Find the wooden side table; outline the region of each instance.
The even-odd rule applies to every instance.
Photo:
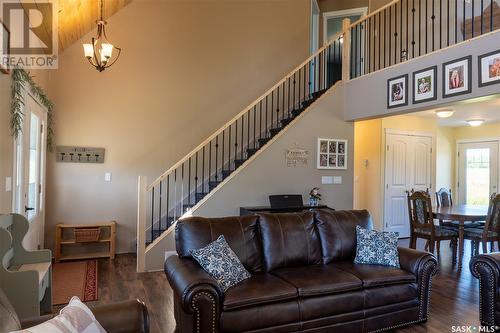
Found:
[[[56,225],[55,250],[55,263],[65,260],[91,259],[100,258],[106,258],[115,259],[116,244],[116,221],[82,225],[60,224]],[[75,254],[63,254],[63,245],[72,245],[76,244],[83,245],[92,243],[108,243],[108,251],[79,253]],[[78,234],[88,231],[93,229],[98,231],[95,239],[78,239]],[[71,230],[72,228],[73,232],[68,232],[73,236],[68,237],[66,230]]]

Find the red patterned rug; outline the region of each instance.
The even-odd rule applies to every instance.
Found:
[[[83,302],[98,300],[98,295],[97,260],[90,260],[88,261],[83,261],[59,263],[53,265],[53,304],[56,305],[67,304],[73,296],[78,296]]]

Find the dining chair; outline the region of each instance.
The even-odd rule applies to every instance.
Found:
[[[429,193],[424,191],[407,192],[408,210],[409,214],[410,228],[410,248],[415,249],[417,238],[421,238],[427,240],[429,247],[429,251],[433,253],[435,248],[437,251],[437,255],[440,256],[440,242],[443,240],[450,240],[452,245],[453,263],[455,263],[456,259],[458,239],[458,232],[455,230],[437,225],[434,224],[432,209],[431,197]]]
[[[474,254],[477,255],[479,251],[479,244],[482,243],[482,249],[483,253],[488,253],[487,245],[489,241],[491,245],[491,252],[493,247],[494,242],[497,241],[498,246],[500,250],[500,195],[495,193],[491,195],[490,200],[488,211],[488,215],[485,222],[483,227],[469,228],[464,230],[464,239],[468,239],[473,242]]]
[[[449,207],[453,206],[452,191],[451,189],[447,189],[443,187],[436,192],[436,203],[438,207]],[[440,227],[441,226],[453,228],[458,230],[459,226],[459,222],[457,221],[439,220]],[[464,228],[474,228],[479,227],[482,225],[477,222],[465,222]]]

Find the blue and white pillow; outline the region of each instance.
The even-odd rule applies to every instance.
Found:
[[[366,264],[390,266],[400,268],[398,249],[398,233],[392,232],[380,232],[378,231],[365,229],[356,225],[357,243],[356,256],[353,263],[360,264]]]
[[[227,243],[223,235],[220,235],[218,239],[203,248],[189,251],[193,257],[207,273],[215,279],[224,292],[231,287],[246,279],[251,277],[250,273],[245,268],[239,259]]]

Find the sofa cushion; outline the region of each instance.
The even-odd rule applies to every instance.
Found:
[[[257,273],[248,279],[229,289],[226,292],[223,305],[224,311],[274,302],[280,302],[286,300],[295,299],[297,296],[297,291],[295,287],[279,278],[267,273]]]
[[[356,226],[360,226],[367,229],[372,229],[372,220],[367,210],[338,211],[328,210],[324,210],[315,210],[315,215],[316,223],[320,240],[323,258],[323,262],[327,264],[334,261],[353,260],[355,256],[356,248]]]
[[[418,285],[415,283],[405,283],[403,284],[396,284],[392,285],[369,288],[364,289],[365,299],[364,305],[365,309],[378,307],[393,304],[405,302],[413,300],[418,300],[419,295],[418,292]]]
[[[416,282],[416,276],[405,270],[399,268],[377,265],[373,265],[355,264],[351,262],[339,262],[331,264],[336,267],[352,274],[359,278],[362,282],[364,288],[368,288],[394,284],[411,283]]]
[[[392,232],[383,232],[365,229],[359,226],[356,226],[357,242],[356,256],[353,263],[362,264],[375,264],[400,268],[398,249],[398,233]]]
[[[223,292],[251,276],[246,269],[245,269],[236,255],[228,245],[223,235],[222,235],[216,240],[203,248],[195,250],[191,250],[191,253],[194,258],[207,273],[217,281]]]
[[[195,217],[190,217],[177,222],[175,234],[177,251],[180,258],[191,258],[190,250],[202,248],[214,241],[223,234],[228,244],[238,257],[247,270],[251,273],[261,271],[263,267],[261,251],[260,238],[258,234],[258,218],[255,216],[246,216],[242,217],[209,218]]]
[[[258,213],[262,239],[263,252],[265,267],[268,272],[283,267],[320,264],[322,255],[320,244],[315,226],[314,218],[314,214],[309,211],[299,213],[273,214]]]
[[[358,290],[362,288],[362,283],[360,279],[349,273],[331,265],[322,265],[283,268],[273,271],[272,273],[296,287],[299,295],[303,297],[309,296],[339,293],[354,290]]]

